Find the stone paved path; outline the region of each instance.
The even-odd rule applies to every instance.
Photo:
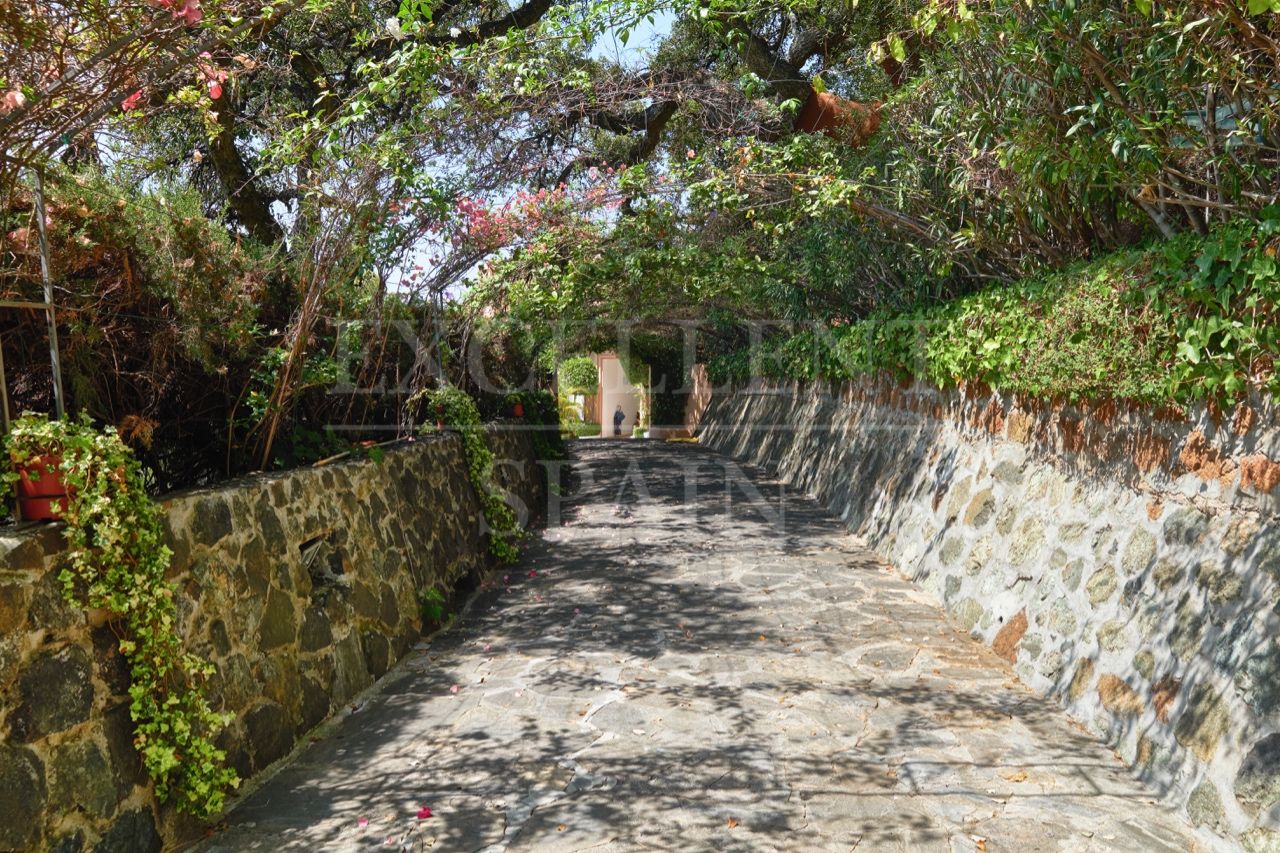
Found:
[[[1005,663],[948,624],[936,603],[862,549],[810,500],[780,493],[778,486],[694,445],[599,441],[577,443],[582,484],[564,508],[565,525],[552,528],[497,588],[483,592],[456,628],[408,657],[358,710],[347,715],[230,814],[226,831],[202,844],[202,850],[692,850],[1127,851],[1204,849],[1181,819],[1159,806],[1108,750],[1072,724],[1062,711],[1018,685]],[[422,805],[434,816],[416,820]]]

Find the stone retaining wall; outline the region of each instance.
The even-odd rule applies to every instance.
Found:
[[[1249,849],[1280,850],[1280,469],[1280,414],[1271,402],[1256,400],[1231,412],[1146,412],[1026,402],[976,386],[946,392],[927,385],[871,380],[841,385],[766,384],[716,395],[703,419],[702,442],[768,469],[826,503],[888,560],[938,596],[957,621],[1011,663],[1022,681],[1061,700],[1075,717],[1109,741],[1138,774],[1206,830]]]
[[[361,460],[258,477],[165,499],[173,560],[170,576],[179,589],[181,631],[191,648],[217,665],[209,691],[217,706],[236,716],[220,740],[241,777],[248,779],[290,752],[297,741],[385,672],[410,648],[422,629],[418,595],[432,586],[446,592],[490,563],[478,499],[470,485],[458,436],[428,437],[388,451],[380,461]],[[134,749],[127,698],[129,674],[110,624],[93,627],[84,612],[64,603],[56,577],[64,551],[59,527],[41,524],[0,536],[0,776],[0,849],[142,853],[199,831],[195,822],[158,805]],[[534,513],[545,504],[545,475],[525,431],[489,430],[502,486]]]

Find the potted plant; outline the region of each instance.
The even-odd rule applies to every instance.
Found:
[[[66,484],[64,496],[56,501],[65,548],[56,575],[67,603],[84,609],[90,622],[109,619],[120,637],[119,648],[130,668],[129,709],[133,725],[133,740],[159,800],[202,818],[219,814],[225,805],[225,793],[239,782],[216,738],[234,716],[216,710],[204,693],[205,682],[215,671],[214,666],[191,652],[179,630],[176,589],[166,579],[172,553],[165,544],[165,521],[162,509],[146,492],[146,471],[113,427],[97,429],[84,413],[79,418],[52,421],[42,414],[25,413],[12,424],[5,442],[15,469],[3,475],[10,484],[45,481],[52,466]]]
[[[63,469],[63,458],[69,429],[65,422],[49,420],[43,417],[25,414],[12,424],[7,442],[11,462],[13,469],[6,477],[7,481],[17,486],[20,518],[27,521],[44,521],[55,520],[68,509],[68,490]]]

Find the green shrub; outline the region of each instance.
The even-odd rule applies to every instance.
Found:
[[[842,380],[875,372],[924,379],[944,387],[963,380],[979,380],[1001,390],[1045,398],[1126,400],[1150,405],[1183,404],[1199,400],[1231,401],[1253,388],[1280,391],[1275,362],[1280,353],[1280,263],[1280,214],[1280,210],[1258,222],[1225,226],[1204,237],[1184,236],[1152,249],[1124,251],[1044,277],[991,288],[954,300],[900,313],[879,313],[851,325],[805,331],[765,341],[755,352],[744,350],[718,357],[709,364],[709,378],[718,385],[751,377]]]
[[[598,387],[599,372],[594,360],[587,356],[569,358],[560,365],[558,373],[561,392],[572,395],[593,395],[597,393]]]

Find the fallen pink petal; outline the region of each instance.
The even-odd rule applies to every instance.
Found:
[[[417,811],[417,819],[422,820],[433,817],[433,813],[430,807],[424,806]]]

